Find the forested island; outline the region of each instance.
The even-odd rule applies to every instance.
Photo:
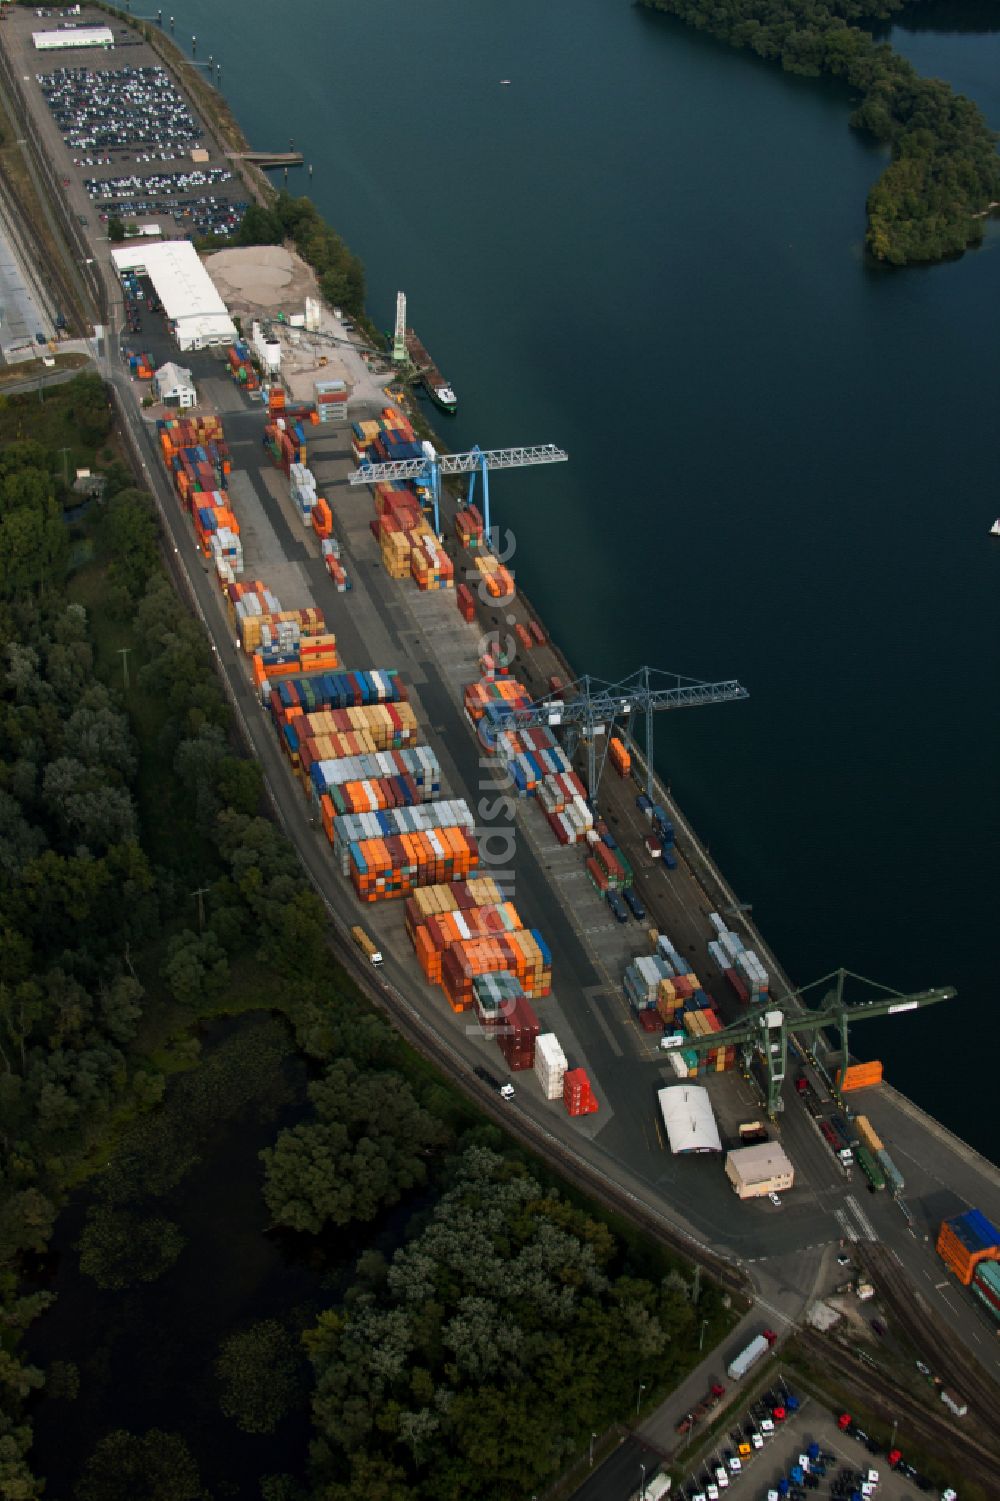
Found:
[[[982,239],[984,214],[1000,200],[1000,165],[995,136],[976,105],[941,81],[921,77],[911,64],[865,30],[865,23],[887,20],[905,8],[906,0],[641,0],[647,6],[673,14],[692,26],[766,59],[779,60],[784,70],[806,76],[826,75],[843,80],[862,97],[851,117],[851,124],[891,147],[892,161],[868,194],[866,243],[874,259],[894,265],[935,261],[961,252]]]
[[[211,1501],[458,1501],[539,1493],[606,1426],[673,1387],[738,1314],[708,1280],[606,1216],[522,1152],[374,1013],[331,953],[325,909],[306,881],[293,848],[265,814],[259,768],[243,753],[205,636],[164,573],[156,508],[122,461],[102,381],[86,374],[44,393],[0,398],[0,1484],[2,1501]],[[83,501],[70,484],[77,463],[100,477],[102,494]]]

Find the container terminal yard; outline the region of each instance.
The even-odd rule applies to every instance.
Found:
[[[410,462],[422,454],[370,357],[328,309],[260,304],[260,319],[291,313],[298,323],[254,342],[178,350],[150,238],[150,272],[132,252],[117,267],[96,223],[86,239],[86,262],[106,311],[93,346],[135,456],[160,509],[175,577],[209,632],[237,717],[263,770],[274,809],[331,912],[350,969],[405,1031],[500,1119],[590,1189],[681,1245],[730,1284],[753,1289],[752,1335],[763,1321],[782,1335],[838,1283],[838,1255],[858,1259],[936,1352],[981,1419],[995,1412],[1000,1350],[992,1265],[1000,1258],[1000,1171],[883,1082],[835,1096],[836,1059],[791,1002],[786,1073],[768,1084],[724,1028],[773,1011],[793,987],[665,788],[648,773],[620,726],[589,807],[611,727],[574,748],[528,727],[494,754],[487,747],[512,731],[497,703],[574,702],[575,673],[483,542],[479,517],[444,489],[436,528],[410,486],[356,484],[359,460]],[[115,51],[43,56],[32,49],[35,12],[9,12],[2,29],[4,87],[63,186],[67,206],[93,199],[94,168],[65,142],[35,74],[67,66],[114,69]],[[735,1192],[718,1150],[670,1151],[659,1091],[704,1087],[719,1145],[751,1148],[756,1126],[782,1157],[781,1190]],[[496,881],[472,918],[419,907],[413,889],[468,876]],[[189,371],[198,397],[189,412],[140,405],[154,371],[175,360]],[[517,974],[521,989],[503,1047],[488,1024],[505,1000],[496,972]],[[350,701],[310,690],[321,672],[367,674]],[[708,705],[720,736],[735,735],[739,703]],[[914,1002],[866,987],[857,996],[904,1013]],[[494,479],[494,506],[517,481],[516,470]],[[865,1027],[852,1023],[851,1053],[866,1057]],[[261,369],[260,350],[277,347],[280,371]],[[357,757],[346,784],[330,766]],[[830,981],[804,1002],[829,1006]],[[365,950],[347,936],[359,925],[370,940]],[[763,1045],[787,1041],[775,1024]],[[489,1081],[515,1086],[503,1100]],[[127,54],[137,67],[147,44]]]

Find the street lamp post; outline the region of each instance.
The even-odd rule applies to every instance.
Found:
[[[700,1336],[699,1341],[699,1353],[701,1353],[703,1346],[705,1333],[709,1320],[705,1317],[701,1322]]]
[[[645,1483],[646,1467],[641,1462],[639,1466],[641,1475],[640,1484],[640,1501],[645,1501]]]
[[[597,1437],[597,1433],[591,1432],[589,1447],[589,1465],[592,1469],[594,1461],[594,1443]]]
[[[638,1418],[640,1410],[641,1400],[642,1394],[645,1389],[645,1383],[639,1382],[638,1386],[636,1404],[636,1417]]]

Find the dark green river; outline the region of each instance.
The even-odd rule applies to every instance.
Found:
[[[467,5],[459,0],[291,0],[277,11],[270,0],[173,0],[177,40],[223,60],[223,87],[254,146],[305,150],[314,200],[368,266],[370,312],[387,326],[398,286],[408,291],[411,320],[460,396],[460,415],[444,429],[451,448],[555,441],[570,451],[571,464],[495,483],[497,515],[516,534],[515,570],[578,670],[614,678],[645,662],[705,678],[739,676],[753,695],[747,704],[660,719],[658,759],[681,801],[798,983],[843,965],[904,990],[951,981],[961,993],[952,1006],[857,1030],[856,1051],[885,1058],[890,1079],[994,1156],[988,1051],[975,1039],[996,1006],[1000,545],[987,532],[1000,510],[995,464],[1000,328],[1000,226],[990,225],[984,248],[944,267],[877,271],[863,259],[864,198],[885,157],[848,128],[849,97],[831,84],[794,78],[621,0]],[[931,5],[891,38],[919,67],[963,87],[1000,124],[1000,24],[991,5]]]

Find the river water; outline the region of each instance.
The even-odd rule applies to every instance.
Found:
[[[268,0],[173,0],[177,40],[223,60],[223,87],[255,147],[302,147],[315,175],[291,174],[367,264],[370,312],[388,327],[398,286],[407,289],[411,320],[460,395],[460,414],[443,429],[452,448],[555,441],[571,453],[568,465],[495,481],[494,508],[516,535],[516,572],[577,669],[613,679],[644,662],[708,679],[737,675],[752,692],[749,703],[659,718],[657,762],[797,983],[815,980],[840,964],[903,990],[951,981],[961,1000],[913,1017],[856,1029],[856,1052],[885,1058],[890,1078],[988,1153],[995,1148],[987,1097],[991,1056],[982,1045],[996,1002],[1000,547],[987,533],[999,511],[994,458],[1000,313],[1000,226],[990,225],[983,249],[945,266],[892,273],[863,260],[864,199],[886,156],[848,128],[849,97],[833,84],[795,78],[621,0],[555,0],[470,6],[459,0],[289,0],[278,12]],[[987,34],[990,6],[931,6],[892,39],[919,67],[964,87],[1000,127],[1000,33]]]

